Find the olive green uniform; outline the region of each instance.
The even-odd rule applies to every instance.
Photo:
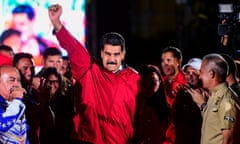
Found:
[[[234,100],[234,95],[230,89],[228,88],[226,83],[222,83],[217,86],[211,91],[211,95],[208,100],[207,105],[204,109],[203,112],[202,136],[201,140],[201,144],[221,144],[223,141],[222,130],[229,129],[233,129],[234,126],[237,120],[237,116],[240,112],[239,110],[239,106],[238,102]]]

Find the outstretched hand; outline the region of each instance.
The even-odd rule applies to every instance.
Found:
[[[54,27],[55,31],[59,31],[61,29],[62,25],[61,20],[60,22],[60,17],[62,13],[62,6],[58,4],[53,4],[55,5],[51,5],[48,9],[48,12],[49,18]]]

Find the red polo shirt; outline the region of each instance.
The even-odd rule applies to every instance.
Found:
[[[175,101],[177,93],[177,86],[180,85],[185,85],[186,83],[185,77],[183,72],[180,70],[179,72],[173,80],[169,80],[167,76],[166,76],[163,78],[164,82],[164,86],[166,95],[166,99],[168,104],[171,110]],[[175,135],[175,130],[173,122],[173,116],[170,117],[170,122],[167,129],[165,136],[166,136],[165,140],[163,144],[174,144],[176,136]]]

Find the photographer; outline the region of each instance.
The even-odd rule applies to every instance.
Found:
[[[232,1],[226,2],[228,1],[223,1],[218,4],[219,8],[219,13],[218,36],[219,40],[218,44],[219,52],[227,54],[235,58],[237,57],[237,50],[239,46],[238,41],[239,34],[240,18],[239,19],[240,11],[240,7],[237,1]]]
[[[236,52],[236,49],[234,43],[235,35],[231,33],[227,31],[229,30],[218,30],[219,36],[218,36],[219,41],[218,46],[220,54],[221,53],[225,53],[234,57],[236,57],[235,50]],[[218,27],[227,27],[227,22],[224,18],[224,20],[222,20],[222,22]],[[220,29],[221,29],[221,28],[217,28]],[[222,28],[223,29],[225,28]]]

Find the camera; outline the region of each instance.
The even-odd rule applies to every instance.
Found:
[[[225,35],[232,35],[238,33],[240,29],[240,5],[239,5],[236,3],[219,3],[218,6],[219,10],[219,14],[220,22],[218,25],[218,35],[222,36]]]

